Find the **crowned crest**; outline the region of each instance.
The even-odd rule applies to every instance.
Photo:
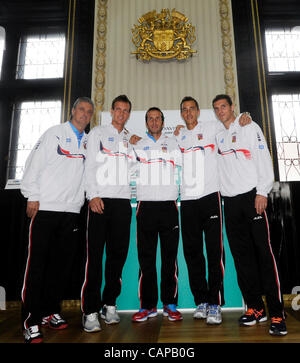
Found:
[[[139,25],[134,25],[132,32],[133,35],[132,40],[137,49],[131,54],[136,54],[136,58],[146,61],[149,61],[153,58],[164,60],[172,59],[183,60],[189,58],[196,51],[191,48],[191,44],[196,40],[195,33],[195,27],[190,24],[187,17],[174,9],[171,11],[168,9],[162,9],[160,14],[154,10],[145,14],[140,18],[138,19]]]

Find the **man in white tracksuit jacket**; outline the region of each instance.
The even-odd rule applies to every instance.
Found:
[[[221,307],[224,303],[223,281],[224,273],[223,226],[221,200],[219,192],[219,184],[215,138],[216,134],[222,127],[216,119],[198,120],[200,113],[198,102],[193,98],[188,96],[182,99],[180,106],[181,115],[187,127],[181,129],[177,138],[183,157],[182,181],[180,190],[181,210],[181,223],[184,254],[188,269],[190,286],[196,306],[194,318],[205,318],[208,324],[221,324]],[[206,264],[203,249],[203,233],[205,237],[205,242],[207,254],[207,263],[208,276],[206,280]]]
[[[239,324],[248,326],[267,320],[264,304],[261,296],[265,294],[271,320],[269,332],[273,335],[283,335],[287,334],[284,318],[283,303],[278,272],[270,241],[270,234],[266,210],[268,193],[272,190],[274,178],[272,162],[264,136],[259,126],[254,122],[242,128],[238,123],[234,114],[234,107],[229,96],[225,95],[217,95],[212,102],[216,115],[225,127],[217,136],[219,174],[220,172],[220,189],[224,202],[224,210],[226,229],[229,242],[236,268],[239,286],[248,309],[246,313],[239,319]]]
[[[136,198],[138,202],[136,215],[137,225],[137,244],[140,269],[139,274],[139,288],[140,310],[131,317],[134,322],[141,322],[157,315],[158,289],[157,283],[156,260],[158,237],[160,238],[161,258],[161,300],[163,304],[163,313],[170,321],[177,321],[182,319],[180,312],[176,309],[178,297],[178,286],[177,282],[178,276],[177,255],[179,239],[179,222],[177,204],[179,189],[176,170],[176,166],[181,166],[181,153],[175,138],[163,135],[164,115],[158,107],[151,107],[146,113],[145,119],[148,131],[147,135],[134,146],[134,155],[137,165],[137,179],[136,183],[137,193]]]
[[[89,210],[87,228],[87,255],[85,275],[81,293],[81,303],[83,328],[87,332],[96,332],[101,330],[98,314],[101,309],[101,316],[107,324],[119,323],[120,318],[116,310],[116,300],[121,291],[121,281],[123,267],[127,256],[130,238],[130,228],[132,211],[130,201],[131,197],[129,168],[130,158],[130,142],[132,135],[126,130],[125,125],[130,115],[131,109],[131,103],[126,95],[120,95],[113,100],[111,110],[112,122],[108,125],[94,127],[90,132],[87,153],[85,175],[86,196],[89,201]],[[105,247],[106,254],[105,269],[105,287],[101,292],[102,278],[102,261]]]
[[[175,134],[183,156],[182,182],[180,191],[181,209],[181,223],[184,254],[188,269],[190,286],[196,306],[194,318],[199,319],[204,318],[208,324],[218,324],[222,323],[221,307],[224,303],[223,279],[224,275],[223,223],[221,200],[219,190],[219,179],[217,163],[217,152],[215,136],[224,126],[214,118],[203,118],[198,120],[200,114],[200,110],[197,100],[190,96],[186,96],[181,100],[180,107],[181,115],[187,126],[178,130],[181,126],[176,129]],[[251,117],[243,114],[239,119],[241,126],[251,122]],[[205,243],[207,256],[206,260],[203,251],[203,244],[205,235]]]
[[[22,317],[25,342],[42,342],[42,335],[39,329],[39,325],[46,325],[54,329],[62,329],[67,327],[67,323],[59,314],[64,284],[69,276],[73,253],[76,249],[76,243],[78,232],[78,217],[85,199],[83,177],[87,138],[84,130],[89,123],[94,111],[93,101],[86,97],[81,97],[74,104],[72,110],[72,116],[70,121],[50,128],[42,135],[29,156],[26,162],[24,174],[21,184],[21,192],[27,199],[27,214],[31,219],[29,237],[28,255],[22,291]]]

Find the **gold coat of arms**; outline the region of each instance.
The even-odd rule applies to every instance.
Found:
[[[162,9],[161,13],[158,13],[154,10],[145,14],[140,18],[138,19],[139,25],[134,25],[132,32],[133,35],[132,40],[137,49],[137,50],[131,54],[136,54],[136,58],[146,61],[149,61],[153,58],[165,60],[174,58],[178,60],[182,60],[186,59],[196,52],[196,51],[191,48],[191,44],[196,40],[195,33],[195,27],[190,24],[187,17],[174,9],[171,11],[168,9]]]

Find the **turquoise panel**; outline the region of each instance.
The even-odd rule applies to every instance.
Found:
[[[132,211],[131,237],[128,255],[123,271],[122,278],[122,290],[120,295],[117,300],[117,308],[120,310],[134,310],[139,309],[140,305],[138,294],[138,277],[139,269],[137,253],[136,234],[136,208],[133,206]],[[225,229],[224,229],[225,269],[224,285],[225,297],[225,308],[232,307],[242,307],[243,305],[242,297],[238,286],[235,268],[232,256],[229,247]],[[194,300],[189,287],[188,273],[183,253],[182,240],[180,236],[180,240],[178,254],[178,269],[179,273],[178,278],[178,291],[179,295],[178,300],[178,309],[195,308]],[[160,259],[160,247],[158,243],[157,254],[157,263],[158,287],[160,283],[160,268],[161,264]],[[162,304],[160,300],[157,307],[162,309]],[[206,254],[205,249],[203,254]]]

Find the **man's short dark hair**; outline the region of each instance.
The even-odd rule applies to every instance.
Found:
[[[195,104],[198,111],[199,109],[199,105],[197,101],[197,100],[190,96],[185,96],[182,100],[180,104],[180,112],[182,112],[182,107],[183,103],[189,101],[193,101]]]
[[[145,115],[145,120],[147,124],[147,120],[148,114],[150,111],[156,111],[160,112],[162,120],[163,123],[164,121],[164,115],[162,111],[157,107],[150,107],[147,111]]]
[[[225,99],[231,107],[232,103],[233,104],[232,100],[230,96],[225,94],[220,94],[218,95],[214,98],[212,102],[212,106],[214,107],[214,103],[220,100]]]
[[[117,102],[121,102],[128,103],[130,107],[129,110],[129,112],[131,112],[131,108],[132,106],[131,102],[126,95],[121,95],[117,96],[112,102],[112,104],[111,108],[114,109],[116,101]]]

